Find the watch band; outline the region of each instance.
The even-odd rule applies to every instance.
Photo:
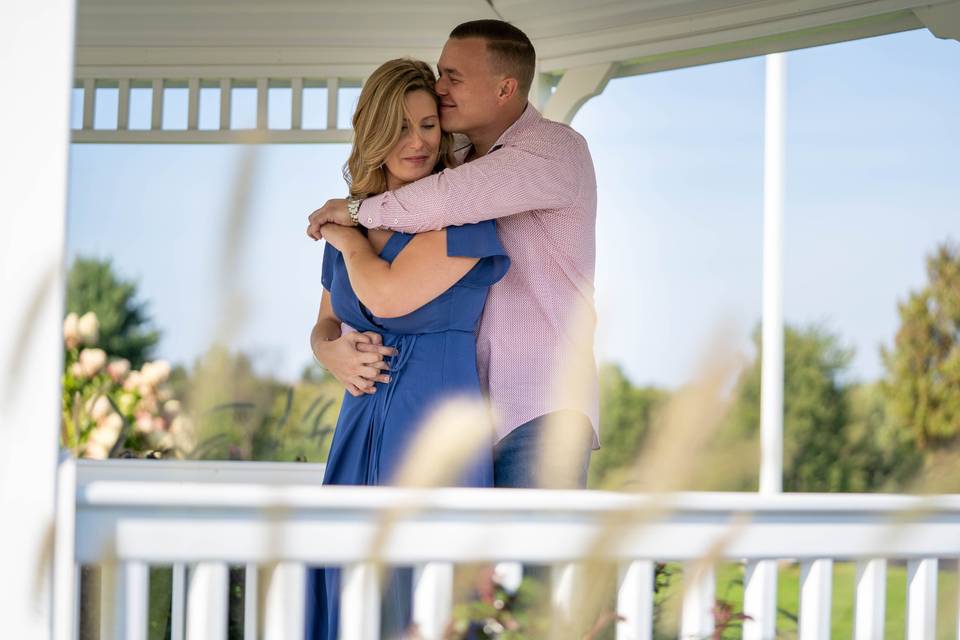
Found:
[[[354,226],[360,226],[359,217],[359,209],[363,199],[352,198],[354,197],[347,197],[347,208],[349,216]]]

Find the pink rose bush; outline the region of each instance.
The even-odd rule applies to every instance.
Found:
[[[99,325],[96,315],[92,312],[80,315],[69,313],[63,324],[64,345],[66,350],[63,383],[63,415],[61,444],[83,458],[105,459],[122,451],[143,452],[154,450],[176,453],[190,430],[187,420],[181,413],[181,403],[173,398],[168,383],[171,372],[170,364],[162,360],[145,363],[139,370],[134,370],[127,359],[112,358],[102,349],[96,346],[99,339]]]

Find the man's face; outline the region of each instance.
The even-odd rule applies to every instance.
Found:
[[[440,77],[436,85],[436,91],[440,97],[440,110],[441,124],[444,131],[468,134],[491,124],[495,120],[498,108],[497,98],[498,84],[502,77],[494,74],[490,66],[485,40],[479,38],[447,39],[438,63]]]

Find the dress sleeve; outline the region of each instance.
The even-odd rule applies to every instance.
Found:
[[[511,262],[498,237],[496,222],[492,220],[482,222],[447,228],[447,255],[451,256],[481,258],[478,262],[457,284],[478,287],[490,286],[504,277],[508,270]]]
[[[324,246],[324,251],[322,261],[322,266],[321,281],[324,289],[331,292],[332,281],[339,251],[334,247],[325,241]]]

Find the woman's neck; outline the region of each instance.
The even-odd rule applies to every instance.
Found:
[[[408,183],[399,179],[388,173],[387,176],[387,191],[393,191],[402,187]]]

